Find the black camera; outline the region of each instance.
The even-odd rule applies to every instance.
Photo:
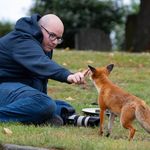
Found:
[[[88,126],[90,127],[99,126],[100,122],[100,120],[99,116],[91,116],[85,115],[87,116],[78,115],[75,113],[75,109],[74,109],[71,107],[65,107],[61,109],[61,116],[64,122],[64,124],[72,125],[77,126],[82,126],[86,127]]]

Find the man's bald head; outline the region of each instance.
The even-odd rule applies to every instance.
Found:
[[[39,22],[38,23],[41,28],[42,34],[43,32],[43,37],[42,44],[44,51],[48,52],[55,48],[59,43],[60,45],[59,41],[60,42],[62,41],[62,37],[64,30],[64,26],[62,22],[59,17],[53,14],[47,14],[40,18]]]
[[[61,35],[61,37],[64,31],[64,26],[60,18],[57,16],[53,14],[48,14],[46,15],[45,15],[42,17],[41,18],[39,21],[39,25],[42,25],[43,26],[51,32],[56,32],[57,35]]]

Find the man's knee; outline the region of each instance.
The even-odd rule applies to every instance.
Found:
[[[39,109],[37,111],[37,115],[43,119],[44,118],[45,119],[49,119],[56,111],[56,105],[55,101],[54,101],[49,97],[45,95],[38,95],[38,99],[37,100],[39,104]]]

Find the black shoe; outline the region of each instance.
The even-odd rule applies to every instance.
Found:
[[[64,125],[64,121],[63,120],[60,116],[56,115],[55,115],[47,121],[46,124],[50,124],[52,126],[57,126],[58,127]]]

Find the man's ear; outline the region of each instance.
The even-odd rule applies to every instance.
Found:
[[[91,71],[91,72],[95,72],[97,70],[95,68],[89,65],[88,66]]]
[[[111,72],[114,66],[114,64],[110,64],[106,67],[109,72]]]

